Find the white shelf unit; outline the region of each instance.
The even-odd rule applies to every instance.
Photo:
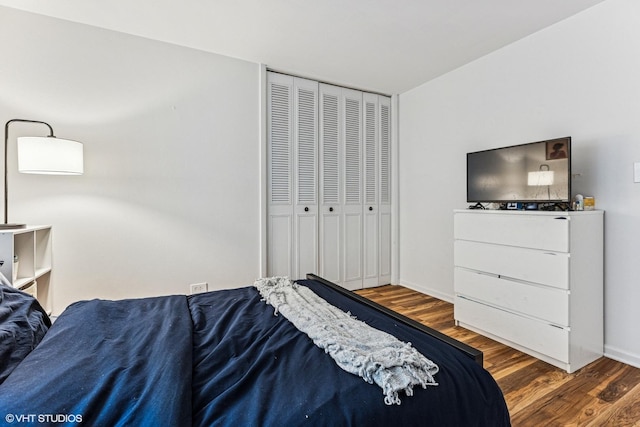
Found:
[[[603,356],[603,211],[567,212],[521,211],[475,211],[459,210],[454,212],[454,284],[455,294],[454,315],[456,324],[475,331],[561,368],[570,373]]]
[[[32,294],[37,298],[44,309],[50,312],[51,306],[49,295],[50,274],[52,269],[52,235],[51,226],[29,226],[25,228],[8,230],[0,230],[0,271],[9,281],[15,287]]]

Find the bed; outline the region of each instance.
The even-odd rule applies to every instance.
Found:
[[[482,367],[482,353],[365,299],[317,276],[310,275],[297,283],[310,289],[329,303],[373,327],[406,342],[438,365],[437,386],[415,389],[412,396],[402,396],[401,404],[386,405],[380,388],[340,369],[332,359],[282,315],[274,315],[274,308],[264,302],[255,287],[216,291],[188,296],[182,295],[114,301],[96,300],[78,302],[69,306],[51,326],[48,318],[33,298],[0,283],[0,339],[0,420],[13,425],[79,425],[102,426],[130,425],[197,426],[371,426],[375,425],[430,426],[509,426],[510,421],[503,395],[493,378]]]

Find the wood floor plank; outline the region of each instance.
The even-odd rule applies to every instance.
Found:
[[[514,427],[562,426],[615,427],[640,427],[640,369],[604,357],[571,374],[505,345],[454,324],[452,304],[397,285],[387,285],[356,291],[361,295],[484,352],[484,366],[496,380],[504,394]]]
[[[614,404],[610,404],[605,410],[599,412],[587,425],[589,427],[608,427],[629,426],[640,427],[640,385],[637,385]]]
[[[536,422],[542,425],[564,426],[569,425],[585,425],[595,413],[596,405],[600,404],[599,400],[590,394],[593,389],[598,387],[601,383],[611,381],[612,375],[616,375],[623,365],[610,359],[602,358],[597,361],[585,367],[574,374],[568,375],[568,380],[558,382],[542,397],[533,401],[521,410],[511,413],[513,424],[520,425],[525,422]]]

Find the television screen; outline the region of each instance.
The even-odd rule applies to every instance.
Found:
[[[571,197],[571,136],[555,139],[476,152],[467,153],[467,202],[533,202],[544,203],[569,202]]]

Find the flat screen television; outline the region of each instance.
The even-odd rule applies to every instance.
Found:
[[[569,203],[571,198],[571,136],[475,152],[467,153],[467,201],[474,203],[507,203],[511,202],[534,203]]]

